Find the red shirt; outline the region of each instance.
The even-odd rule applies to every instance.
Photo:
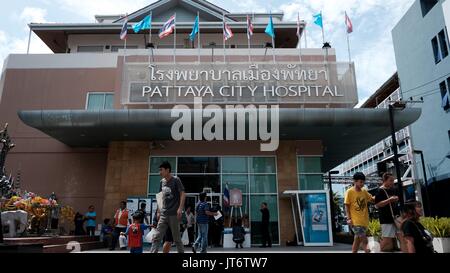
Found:
[[[136,224],[134,223],[130,225],[127,230],[128,240],[128,246],[131,248],[138,248],[142,247],[143,234],[143,230],[142,229],[141,224]]]

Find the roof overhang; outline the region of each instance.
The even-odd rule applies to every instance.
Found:
[[[76,110],[49,110],[19,111],[18,115],[24,123],[39,130],[71,147],[107,147],[110,141],[134,141],[171,140],[171,126],[179,118],[171,117],[171,109],[135,109],[131,110],[106,110],[98,111]],[[314,109],[308,108],[290,109],[284,108],[279,110],[279,130],[281,140],[321,140],[324,147],[323,156],[323,171],[327,171],[390,135],[389,111],[385,109]],[[395,111],[395,129],[398,130],[407,126],[420,118],[421,110],[417,108],[408,108],[401,111]]]

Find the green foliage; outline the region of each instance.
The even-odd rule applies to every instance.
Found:
[[[376,237],[380,238],[381,236],[381,225],[378,219],[372,219],[369,223],[367,231],[367,236],[372,237]]]
[[[430,231],[434,238],[435,237],[450,237],[450,218],[426,217],[424,217],[420,219],[421,224],[429,231]]]

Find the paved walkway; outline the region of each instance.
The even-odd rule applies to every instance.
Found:
[[[290,247],[280,247],[276,246],[271,248],[262,248],[256,247],[240,249],[230,248],[209,248],[207,253],[351,253],[351,245],[337,243],[333,246],[329,247],[306,247],[302,246]],[[130,253],[126,250],[122,250],[110,251],[107,249],[100,249],[96,250],[92,250],[81,252],[84,253]],[[191,248],[185,248],[186,253],[192,253]],[[150,248],[145,246],[144,252],[148,253]],[[176,253],[176,248],[172,247],[171,253]]]

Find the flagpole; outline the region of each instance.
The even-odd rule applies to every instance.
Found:
[[[176,13],[175,11],[174,26],[174,56],[173,61],[175,65],[176,61],[176,32],[177,34],[176,27],[177,29],[176,24]]]
[[[32,31],[31,27],[29,25],[29,32],[28,43],[27,50],[27,54],[29,54],[30,50],[31,39]]]
[[[305,47],[306,49],[307,47],[307,39],[306,34],[307,36],[306,29],[306,25],[305,23],[304,33]]]
[[[248,14],[247,16],[247,30],[248,46],[248,60],[250,64],[251,60],[251,43],[249,29],[250,26],[249,23],[250,18]]]
[[[152,43],[152,20],[153,22],[152,13],[152,9],[150,12],[150,19],[149,34],[149,43]]]
[[[276,61],[275,56],[275,42],[274,38],[275,34],[275,28],[273,22],[273,20],[272,15],[270,10],[270,18],[273,32],[271,36],[272,40],[273,56],[273,63],[277,62]]]
[[[199,64],[201,60],[201,55],[200,57],[201,51],[201,47],[200,30],[200,24],[199,11],[197,12],[198,24],[198,35],[197,33],[198,37],[198,60]]]
[[[322,31],[323,45],[325,43],[324,28],[324,22],[322,12],[321,10],[320,15],[321,13],[322,27]]]
[[[226,63],[226,42],[225,35],[223,35],[223,55],[224,63]],[[223,34],[225,30],[225,15],[223,12]]]
[[[152,60],[153,54],[153,48],[151,47],[152,41],[152,20],[153,22],[152,13],[152,9],[150,12],[150,17],[149,34],[149,48],[150,52],[149,59],[149,67],[150,65]]]
[[[348,52],[349,63],[351,63],[351,52],[349,39],[349,35],[348,26],[346,26],[346,36],[347,40]],[[347,19],[348,17],[345,11],[346,22],[347,24]]]
[[[299,12],[298,15],[298,19],[297,17],[298,27],[298,33],[297,33],[299,44],[299,61],[301,64],[302,60],[302,49],[301,42],[300,27],[300,23]]]

